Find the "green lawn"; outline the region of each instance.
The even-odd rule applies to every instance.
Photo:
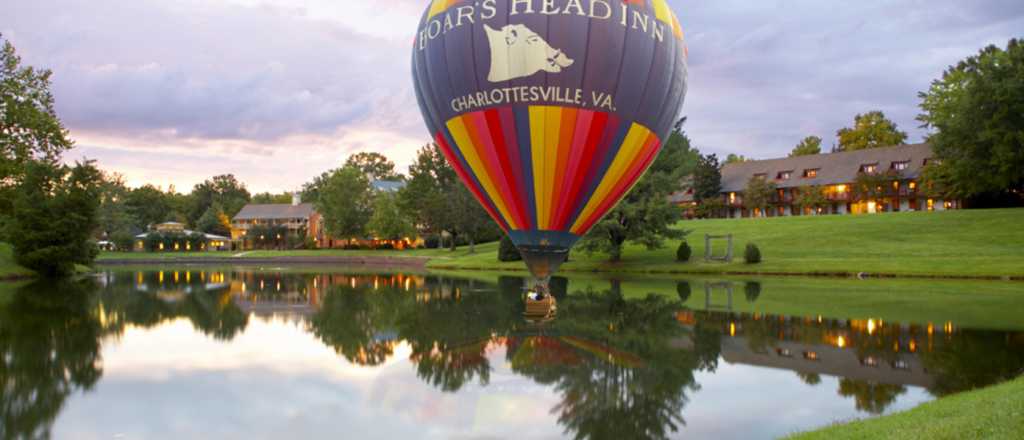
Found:
[[[665,248],[652,251],[628,244],[621,263],[608,263],[606,255],[573,253],[571,262],[562,267],[564,271],[655,273],[668,273],[851,274],[860,273],[898,275],[1024,277],[1024,209],[970,210],[926,213],[921,212],[850,216],[786,217],[759,219],[700,220],[681,222],[679,227],[692,231],[688,237],[694,256],[690,263],[675,263],[674,257],[678,241],[669,242]],[[435,259],[429,267],[455,269],[520,270],[522,263],[497,263],[495,247],[489,247],[487,252],[455,258]],[[703,261],[705,233],[712,234],[733,234],[737,259],[734,263],[707,263]],[[742,262],[743,247],[749,242],[757,243],[765,261],[758,265],[747,265]]]
[[[832,426],[818,431],[796,435],[789,438],[802,440],[823,439],[951,439],[1019,439],[1024,437],[1024,378],[1005,384],[949,397],[925,404],[911,410],[875,419],[870,419]]]
[[[24,277],[28,277],[33,275],[33,272],[16,264],[13,258],[11,246],[9,244],[0,242],[0,279]]]

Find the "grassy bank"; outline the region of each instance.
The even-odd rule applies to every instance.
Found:
[[[32,271],[20,266],[14,262],[11,246],[9,244],[0,242],[0,280],[30,277],[34,275]]]
[[[653,273],[686,273],[821,274],[855,274],[860,273],[919,276],[1000,277],[1024,277],[1024,209],[970,210],[929,213],[921,212],[852,216],[788,217],[758,219],[701,220],[681,222],[679,227],[691,231],[688,240],[693,250],[693,259],[688,263],[674,262],[677,242],[670,242],[665,248],[652,251],[633,245],[627,245],[620,263],[608,263],[606,255],[573,253],[572,260],[563,267],[563,271]],[[454,269],[522,270],[522,263],[500,263],[496,261],[496,246],[478,254],[434,259],[430,267]],[[703,261],[705,234],[733,234],[737,259],[732,263],[708,263]],[[757,265],[747,265],[742,262],[743,247],[750,242],[757,243],[764,257],[764,263]],[[715,251],[722,253],[725,244],[718,244]]]
[[[832,439],[996,439],[1019,439],[1024,433],[1024,378],[1005,384],[949,397],[925,404],[911,410],[884,417],[853,422],[829,427],[818,431],[796,435],[789,438],[797,440]]]

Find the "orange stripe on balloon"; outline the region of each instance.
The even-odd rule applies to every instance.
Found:
[[[630,165],[628,172],[624,174],[622,179],[618,182],[609,194],[601,201],[599,206],[581,226],[580,231],[588,231],[598,221],[618,204],[623,196],[631,190],[656,156],[660,146],[657,136],[651,133],[646,141],[642,151],[634,160]]]
[[[435,137],[435,141],[442,153],[453,168],[459,177],[466,185],[471,193],[485,210],[492,218],[506,233],[510,230],[508,226],[483,195],[480,189],[474,182],[471,175],[467,172],[453,152],[450,145],[440,132]]]
[[[512,229],[518,229],[511,216],[491,175],[488,171],[485,161],[481,156],[484,140],[479,139],[475,113],[454,118],[448,121],[448,128],[463,156],[500,213]]]
[[[558,220],[559,214],[567,200],[565,177],[569,169],[569,162],[574,144],[573,140],[576,133],[575,131],[579,110],[574,108],[564,108],[561,113],[560,132],[558,147],[557,162],[555,168],[555,173],[552,184],[553,204],[549,228],[553,230],[561,229]]]
[[[557,214],[555,218],[555,228],[560,230],[566,228],[566,217],[574,210],[579,185],[577,176],[584,174],[585,169],[581,165],[586,151],[598,141],[591,140],[594,117],[594,111],[580,110],[577,115],[574,133],[565,174],[559,187],[562,202],[557,207]]]

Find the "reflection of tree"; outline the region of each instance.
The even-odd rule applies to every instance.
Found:
[[[383,292],[376,292],[366,287],[351,288],[345,285],[331,287],[322,300],[321,308],[310,320],[310,328],[313,333],[352,363],[367,366],[381,365],[393,354],[394,341],[379,337],[381,332],[393,328],[396,308],[401,307],[401,297],[396,288],[386,287]],[[406,296],[407,301],[412,302],[413,298]]]
[[[943,339],[935,341],[933,350],[924,352],[920,356],[925,367],[935,375],[935,383],[929,390],[933,395],[942,396],[988,386],[1016,378],[1024,372],[1024,344],[1019,340],[1015,341],[1005,334],[1000,332],[961,330],[954,334],[947,340]]]
[[[865,411],[876,415],[884,412],[886,408],[894,402],[898,396],[906,393],[906,388],[900,385],[882,384],[859,380],[847,379],[845,378],[840,380],[838,393],[843,397],[855,397],[856,407],[858,410]]]
[[[796,374],[805,384],[813,386],[819,385],[821,382],[821,376],[816,373],[811,373],[801,372],[797,371]]]
[[[546,331],[553,334],[572,335],[574,345],[586,348],[592,355],[582,357],[579,362],[559,363],[517,363],[519,348],[510,345],[508,353],[514,370],[539,382],[553,384],[562,396],[562,402],[553,409],[568,432],[573,432],[576,438],[665,438],[684,424],[682,411],[687,401],[686,391],[698,389],[692,373],[703,363],[695,352],[672,348],[673,341],[686,336],[672,314],[679,306],[660,296],[651,295],[643,299],[624,299],[614,282],[611,290],[603,293],[577,292],[559,303],[559,316]],[[697,336],[696,343],[700,347],[704,342]],[[717,359],[718,345],[713,347]]]
[[[760,282],[752,281],[750,282],[746,282],[744,286],[745,296],[748,302],[752,303],[756,302],[760,295],[762,290],[762,286]]]
[[[231,301],[230,292],[226,291],[200,291],[187,296],[178,309],[179,313],[189,318],[195,328],[205,334],[210,335],[217,339],[229,341],[245,329],[248,323],[248,316]]]
[[[92,280],[79,281],[37,282],[19,289],[10,303],[0,309],[0,423],[0,438],[48,438],[50,428],[68,396],[77,389],[90,389],[102,375],[99,340],[102,335],[102,327],[99,321],[90,311],[90,295],[96,287]]]

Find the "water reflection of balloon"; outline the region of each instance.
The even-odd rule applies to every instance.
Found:
[[[539,285],[546,289],[548,279],[564,261],[571,247],[623,198],[655,159],[681,108],[686,91],[687,53],[680,24],[665,0],[593,3],[492,0],[477,1],[433,0],[423,16],[413,47],[413,73],[417,98],[431,135],[458,175],[490,215],[513,240]]]

